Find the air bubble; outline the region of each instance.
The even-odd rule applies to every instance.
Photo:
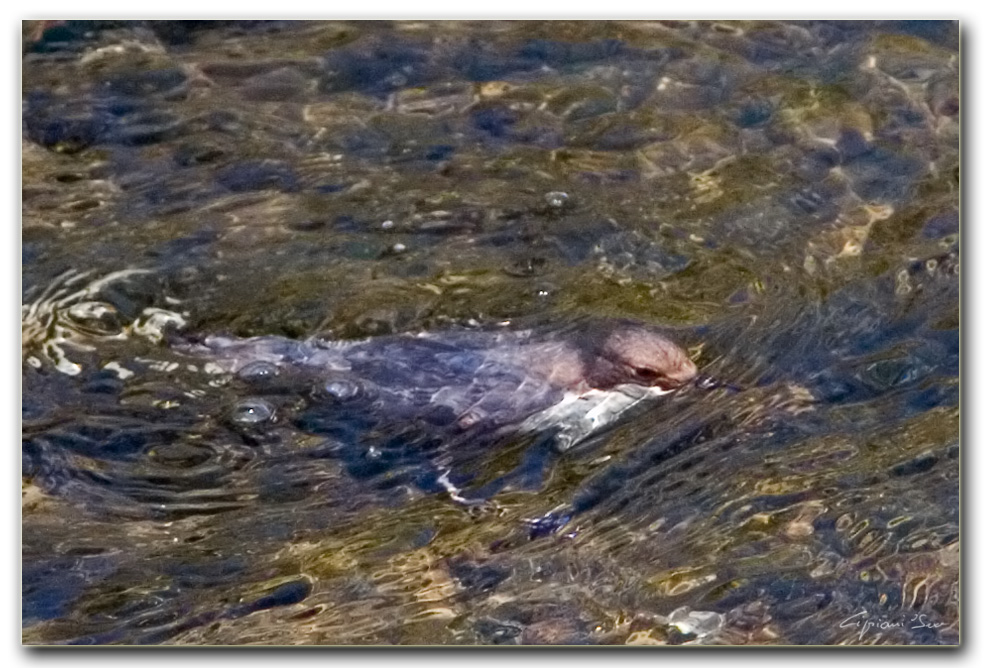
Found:
[[[273,406],[262,399],[254,398],[241,401],[235,405],[232,411],[231,418],[235,423],[243,425],[255,425],[270,421],[274,418],[275,410]]]
[[[570,196],[566,193],[561,191],[553,191],[548,193],[544,197],[545,201],[548,206],[555,209],[561,209],[567,205]]]
[[[349,380],[341,379],[327,382],[324,387],[325,393],[331,398],[338,401],[345,401],[355,398],[361,394],[361,387],[359,383]]]
[[[278,366],[273,363],[265,361],[255,361],[244,366],[238,371],[237,376],[243,380],[253,383],[261,383],[276,378],[280,372]]]

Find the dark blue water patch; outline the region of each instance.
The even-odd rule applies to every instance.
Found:
[[[80,391],[85,394],[101,394],[113,396],[119,396],[125,386],[124,382],[109,372],[102,377],[98,377],[88,381],[80,387]]]
[[[191,44],[197,34],[212,29],[222,28],[229,21],[182,20],[178,21],[170,20],[168,21],[150,21],[150,26],[157,37],[165,43],[174,46]]]
[[[464,588],[471,599],[479,594],[493,591],[502,583],[510,577],[510,571],[494,564],[477,563],[465,558],[451,558],[447,563],[450,573],[460,584]]]
[[[892,109],[886,118],[885,123],[879,131],[879,136],[885,132],[887,128],[901,128],[924,129],[927,122],[926,114],[922,109],[909,106],[903,106]]]
[[[504,138],[511,127],[515,125],[520,119],[520,113],[505,105],[497,105],[478,109],[471,113],[471,122],[474,128],[497,138]]]
[[[463,468],[454,469],[447,476],[460,490],[459,495],[471,502],[481,502],[489,500],[508,487],[524,491],[539,491],[544,485],[548,474],[558,457],[556,445],[556,434],[551,431],[539,435],[530,442],[526,443],[520,454],[520,462],[509,470],[488,480],[476,480],[477,477],[466,471],[474,469],[470,462],[463,462]],[[483,458],[479,455],[477,461]]]
[[[915,182],[926,170],[925,164],[918,158],[878,147],[846,163],[844,169],[851,179],[853,189],[863,200],[879,202],[900,202],[907,196]]]
[[[838,348],[834,347],[834,352],[844,358],[857,358],[876,353],[892,350],[900,342],[911,341],[922,338],[918,330],[925,321],[921,313],[915,313],[910,316],[893,319],[890,314],[882,314],[876,310],[859,305],[844,313],[851,318],[855,313],[861,319],[856,322],[849,320],[843,325],[848,335],[841,340]],[[840,326],[835,322],[828,327]],[[834,316],[834,322],[838,320],[838,316]]]
[[[341,409],[335,406],[320,403],[312,405],[293,419],[293,424],[302,431],[326,437],[324,445],[308,454],[314,458],[345,458],[349,456],[358,456],[362,453],[361,437],[377,424],[377,420],[370,415],[365,406],[358,405],[352,410]]]
[[[959,22],[947,20],[897,20],[893,21],[878,21],[878,27],[885,31],[915,36],[942,47],[955,50],[959,45]]]
[[[27,480],[32,480],[44,473],[49,465],[49,458],[47,452],[47,447],[40,439],[31,437],[22,439],[22,477]]]
[[[366,232],[372,223],[359,220],[351,215],[343,214],[335,217],[332,222],[332,228],[340,232],[355,233]]]
[[[115,559],[110,556],[97,554],[90,556],[56,556],[52,558],[24,558],[22,565],[22,622],[25,626],[63,617],[70,612],[70,607],[88,587],[111,575],[116,569]]]
[[[592,149],[602,151],[631,151],[656,141],[662,137],[661,131],[653,128],[645,128],[619,123],[615,124],[599,133],[595,133],[591,140],[583,139],[578,130],[579,122],[572,125],[576,131],[569,143],[577,146],[586,144]]]
[[[332,139],[331,144],[336,146],[345,153],[355,157],[373,160],[382,158],[392,150],[393,144],[390,138],[381,132],[370,128],[360,128],[360,129],[348,132]]]
[[[162,573],[170,577],[173,586],[183,588],[206,588],[225,583],[234,583],[241,579],[248,566],[246,558],[241,553],[222,558],[217,558],[205,554],[202,559],[197,559],[192,556],[182,558],[178,560],[162,562]]]
[[[216,231],[208,229],[200,229],[191,234],[179,237],[160,243],[144,252],[149,256],[157,258],[160,264],[169,264],[175,262],[193,262],[212,252],[212,244],[220,237]]]
[[[585,42],[565,42],[541,39],[535,39],[521,46],[517,53],[522,62],[530,60],[540,61],[553,67],[564,67],[582,63],[604,60],[621,56],[625,48],[624,43],[616,39],[608,39]]]
[[[773,117],[775,110],[775,105],[768,99],[759,98],[747,101],[743,103],[731,113],[731,118],[735,124],[742,128],[754,128],[765,124]]]
[[[164,95],[171,98],[178,92],[183,91],[187,76],[181,68],[162,68],[164,69],[130,71],[123,74],[119,74],[105,80],[100,85],[104,92],[129,97],[142,98]]]
[[[285,162],[273,160],[258,160],[235,163],[224,168],[216,175],[216,181],[221,185],[234,192],[246,192],[270,189],[274,189],[286,192],[295,192],[299,186],[298,178],[294,170]]]
[[[740,43],[743,56],[751,62],[774,70],[791,71],[802,61],[801,55],[793,52],[798,48],[787,36],[783,28],[773,29],[757,30],[747,33],[746,38]]]
[[[912,414],[921,414],[941,406],[948,407],[954,407],[959,406],[959,386],[931,386],[908,396],[907,405]]]
[[[255,34],[268,34],[286,30],[298,22],[287,20],[149,20],[151,21],[129,22],[142,24],[153,31],[158,38],[167,44],[174,47],[182,47],[193,43],[201,33],[212,31],[221,31],[225,34],[232,36]]]
[[[849,86],[859,77],[859,67],[869,47],[869,43],[865,41],[860,41],[842,48],[831,49],[818,60],[808,59],[800,70],[804,76],[817,79],[822,85],[839,86]]]
[[[154,443],[165,444],[175,437],[175,432],[153,434],[143,426],[133,427],[129,429],[117,429],[92,425],[76,425],[48,431],[42,438],[54,450],[71,452],[103,461],[118,460],[132,460],[140,456]]]
[[[30,265],[41,259],[45,258],[47,254],[48,243],[43,241],[30,241],[22,240],[22,266]]]
[[[437,529],[433,526],[427,526],[420,529],[414,536],[409,543],[409,547],[412,549],[419,549],[425,547],[431,543],[438,533]]]
[[[100,47],[114,47],[125,41],[136,42],[150,47],[157,46],[154,42],[153,36],[146,31],[147,26],[166,22],[154,21],[102,20],[69,20],[65,21],[45,21],[41,34],[34,33],[25,39],[25,54],[34,57],[50,54],[61,60],[73,59],[86,51],[91,52]]]
[[[56,152],[70,154],[82,151],[100,142],[108,135],[112,122],[108,115],[91,109],[48,109],[44,110],[33,108],[29,100],[24,120],[27,138],[43,147]]]
[[[558,533],[569,524],[577,510],[568,508],[562,510],[550,512],[538,518],[533,518],[526,520],[527,529],[528,533],[527,536],[529,540],[535,540],[549,536]],[[493,548],[495,549],[508,546],[498,544]]]
[[[89,20],[68,20],[66,21],[50,21],[38,39],[28,45],[27,51],[33,53],[49,53],[62,51],[79,52],[100,44],[118,44],[123,39],[136,39],[140,41],[149,41],[137,31],[148,27],[153,28],[180,22],[168,21]],[[117,34],[112,37],[103,37],[107,30]],[[198,23],[209,24],[219,24],[223,22],[202,21]]]
[[[263,72],[249,78],[239,86],[239,91],[244,100],[251,102],[303,102],[308,96],[309,84],[311,79],[298,69],[289,65],[272,71]]]
[[[425,155],[425,159],[431,161],[443,161],[452,157],[456,150],[456,146],[445,144],[427,146]]]
[[[111,130],[107,135],[106,140],[128,146],[143,146],[173,139],[182,135],[185,127],[183,120],[177,115],[171,112],[163,110],[150,110],[130,115],[113,125]]]
[[[67,454],[75,454],[107,461],[131,461],[141,458],[146,450],[174,442],[185,427],[179,422],[164,425],[159,411],[135,409],[122,416],[119,405],[119,392],[106,392],[100,385],[118,380],[111,371],[99,369],[99,360],[91,361],[83,360],[83,373],[69,380],[60,374],[29,373],[24,377],[25,391],[40,397],[33,404],[46,415],[56,418],[54,422],[24,420],[24,451],[33,462],[43,469],[50,463],[59,461]],[[178,414],[169,416],[181,421]],[[66,419],[67,414],[75,416],[72,420]]]
[[[49,53],[82,51],[90,29],[81,21],[49,21],[37,39],[26,44],[26,52],[31,53]]]
[[[555,458],[552,440],[537,440],[520,444],[520,462],[510,470],[479,480],[483,462],[506,445],[493,431],[479,427],[465,433],[455,424],[459,414],[447,407],[429,411],[426,406],[418,409],[405,420],[394,423],[395,416],[388,412],[386,424],[368,408],[345,408],[326,404],[309,406],[294,422],[308,432],[327,437],[326,447],[321,449],[321,456],[340,460],[347,474],[370,489],[385,491],[401,487],[415,488],[427,494],[447,494],[449,482],[458,488],[465,499],[486,500],[510,485],[519,485],[523,488],[538,488],[543,484],[546,471]],[[462,373],[468,373],[477,365],[465,358]]]
[[[822,403],[830,404],[855,403],[871,396],[861,385],[839,374],[824,373],[812,379],[810,389],[815,397]]]
[[[848,22],[821,20],[792,22],[807,29],[822,46],[831,47],[848,44],[856,40],[861,40],[866,34],[865,30],[861,30],[859,26],[852,25]]]
[[[777,26],[749,30],[744,37],[729,42],[726,46],[763,70],[786,73],[795,77],[819,82],[825,84],[841,85],[856,74],[861,58],[861,50],[868,45],[866,36],[852,37],[833,23],[804,24]]]
[[[853,129],[842,129],[835,146],[841,157],[841,163],[846,163],[861,157],[872,150],[872,145],[863,135],[859,130]]]
[[[782,194],[781,201],[790,212],[800,219],[818,224],[835,220],[841,210],[837,202],[844,193],[845,186],[840,183],[815,182],[810,186],[795,191]]]
[[[551,150],[563,147],[566,142],[560,130],[554,127],[543,125],[530,125],[524,124],[512,128],[507,134],[507,138],[514,143],[523,144],[547,150]]]
[[[933,239],[941,238],[950,235],[959,233],[959,213],[956,211],[950,211],[933,216],[923,225],[921,233],[923,237]]]
[[[795,173],[802,179],[809,182],[818,182],[827,178],[832,170],[840,164],[840,154],[835,148],[827,147],[809,149],[802,157]]]
[[[635,238],[611,221],[594,217],[590,218],[576,214],[570,219],[570,223],[552,230],[552,234],[548,238],[552,247],[568,265],[575,265],[588,260],[596,254],[598,245],[604,240],[617,252],[625,252],[624,245],[629,245],[632,251],[640,249],[641,240]],[[512,243],[520,242],[530,244],[520,229],[512,228],[509,232],[510,237],[508,241]]]
[[[833,594],[826,589],[829,583],[817,582],[796,577],[776,578],[775,573],[756,579],[760,580],[756,585],[775,601],[770,607],[772,616],[780,619],[796,621],[806,619],[829,606],[833,600]]]
[[[435,144],[421,143],[417,140],[394,142],[387,152],[387,164],[400,165],[407,169],[418,168],[432,170],[436,169],[436,163],[444,161],[454,154],[456,147],[448,144]],[[423,141],[427,142],[429,137],[422,137]]]
[[[36,424],[40,424],[54,413],[55,407],[53,403],[44,399],[40,396],[31,393],[25,392],[22,397],[21,415],[25,427]]]
[[[202,143],[190,142],[179,145],[174,151],[173,158],[176,164],[182,167],[190,167],[214,162],[224,157],[228,154],[228,150],[214,144],[208,143]]]
[[[280,585],[268,594],[236,610],[231,614],[247,614],[261,610],[277,607],[292,605],[302,602],[309,596],[312,590],[312,584],[308,580],[300,579]]]
[[[680,426],[650,441],[640,448],[626,461],[612,465],[590,478],[581,486],[569,507],[557,514],[568,518],[584,513],[606,503],[606,514],[612,515],[629,502],[628,495],[637,493],[641,485],[648,488],[668,473],[659,467],[709,438],[708,424],[691,423]],[[642,482],[641,477],[648,478]]]
[[[25,106],[24,121],[27,138],[50,150],[65,153],[76,153],[95,145],[110,144],[129,146],[141,146],[162,142],[179,136],[185,131],[185,124],[181,117],[169,109],[140,102],[132,102],[116,97],[63,101],[45,94],[29,94]]]
[[[265,508],[275,504],[293,503],[306,499],[312,492],[313,482],[297,474],[294,467],[289,465],[268,467],[260,476],[258,498]]]
[[[325,72],[319,84],[320,91],[324,93],[334,93],[351,90],[377,95],[383,95],[402,88],[420,86],[438,80],[445,70],[433,61],[430,52],[425,48],[409,43],[395,40],[382,43],[360,50],[343,49],[332,52],[326,56],[324,64]]]
[[[128,98],[111,96],[101,96],[99,99],[99,107],[104,111],[114,117],[121,117],[141,111],[154,108],[153,105],[140,100]]]
[[[453,67],[469,80],[478,82],[500,80],[509,78],[513,75],[538,69],[542,65],[541,61],[534,57],[527,57],[499,51],[485,43],[477,41],[471,42],[460,50],[452,59]]]
[[[342,183],[323,183],[314,187],[315,191],[321,194],[332,194],[344,191],[348,188],[350,184]]]
[[[195,120],[205,130],[232,135],[240,135],[244,133],[247,127],[244,120],[241,115],[234,111],[228,110],[222,110],[218,111],[211,111]]]
[[[939,373],[950,375],[954,377],[959,377],[960,365],[960,336],[957,328],[939,330],[933,329],[922,329],[923,338],[922,347],[920,351],[924,358],[932,364]]]
[[[925,473],[931,470],[939,462],[939,457],[932,453],[924,453],[906,462],[895,465],[891,468],[891,474],[895,476],[910,476]]]

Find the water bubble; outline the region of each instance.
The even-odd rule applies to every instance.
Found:
[[[332,380],[326,383],[323,389],[329,397],[338,401],[344,401],[355,398],[361,394],[361,387],[359,383],[344,379]]]
[[[259,398],[250,398],[238,402],[234,407],[231,414],[231,418],[235,423],[243,425],[255,425],[270,421],[274,418],[275,410],[271,404]]]
[[[248,364],[241,368],[237,374],[239,378],[252,383],[260,383],[271,380],[279,375],[280,371],[277,365],[273,363],[265,361],[256,361]]]
[[[724,616],[718,613],[709,611],[692,610],[688,607],[681,607],[671,612],[668,618],[670,625],[677,627],[679,631],[685,634],[701,637],[711,634],[721,629],[724,623]]]
[[[556,209],[562,209],[568,203],[569,197],[567,193],[560,191],[554,191],[547,193],[544,197],[545,201],[549,207]]]

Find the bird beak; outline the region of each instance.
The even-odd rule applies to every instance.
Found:
[[[698,370],[694,362],[687,359],[679,368],[665,376],[662,385],[667,387],[664,389],[673,389],[682,386],[696,378]]]

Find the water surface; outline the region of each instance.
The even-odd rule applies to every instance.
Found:
[[[957,24],[938,22],[77,22],[25,25],[23,68],[22,639],[30,644],[540,644],[955,644],[959,637],[959,57]],[[446,445],[387,422],[380,413],[341,410],[298,388],[265,393],[214,374],[168,342],[211,333],[348,339],[425,330],[513,327],[558,331],[585,317],[631,317],[672,331],[706,375],[725,383],[677,392],[564,454],[534,435],[500,438],[456,460],[477,485],[499,480],[483,503],[469,506],[418,483]]]

